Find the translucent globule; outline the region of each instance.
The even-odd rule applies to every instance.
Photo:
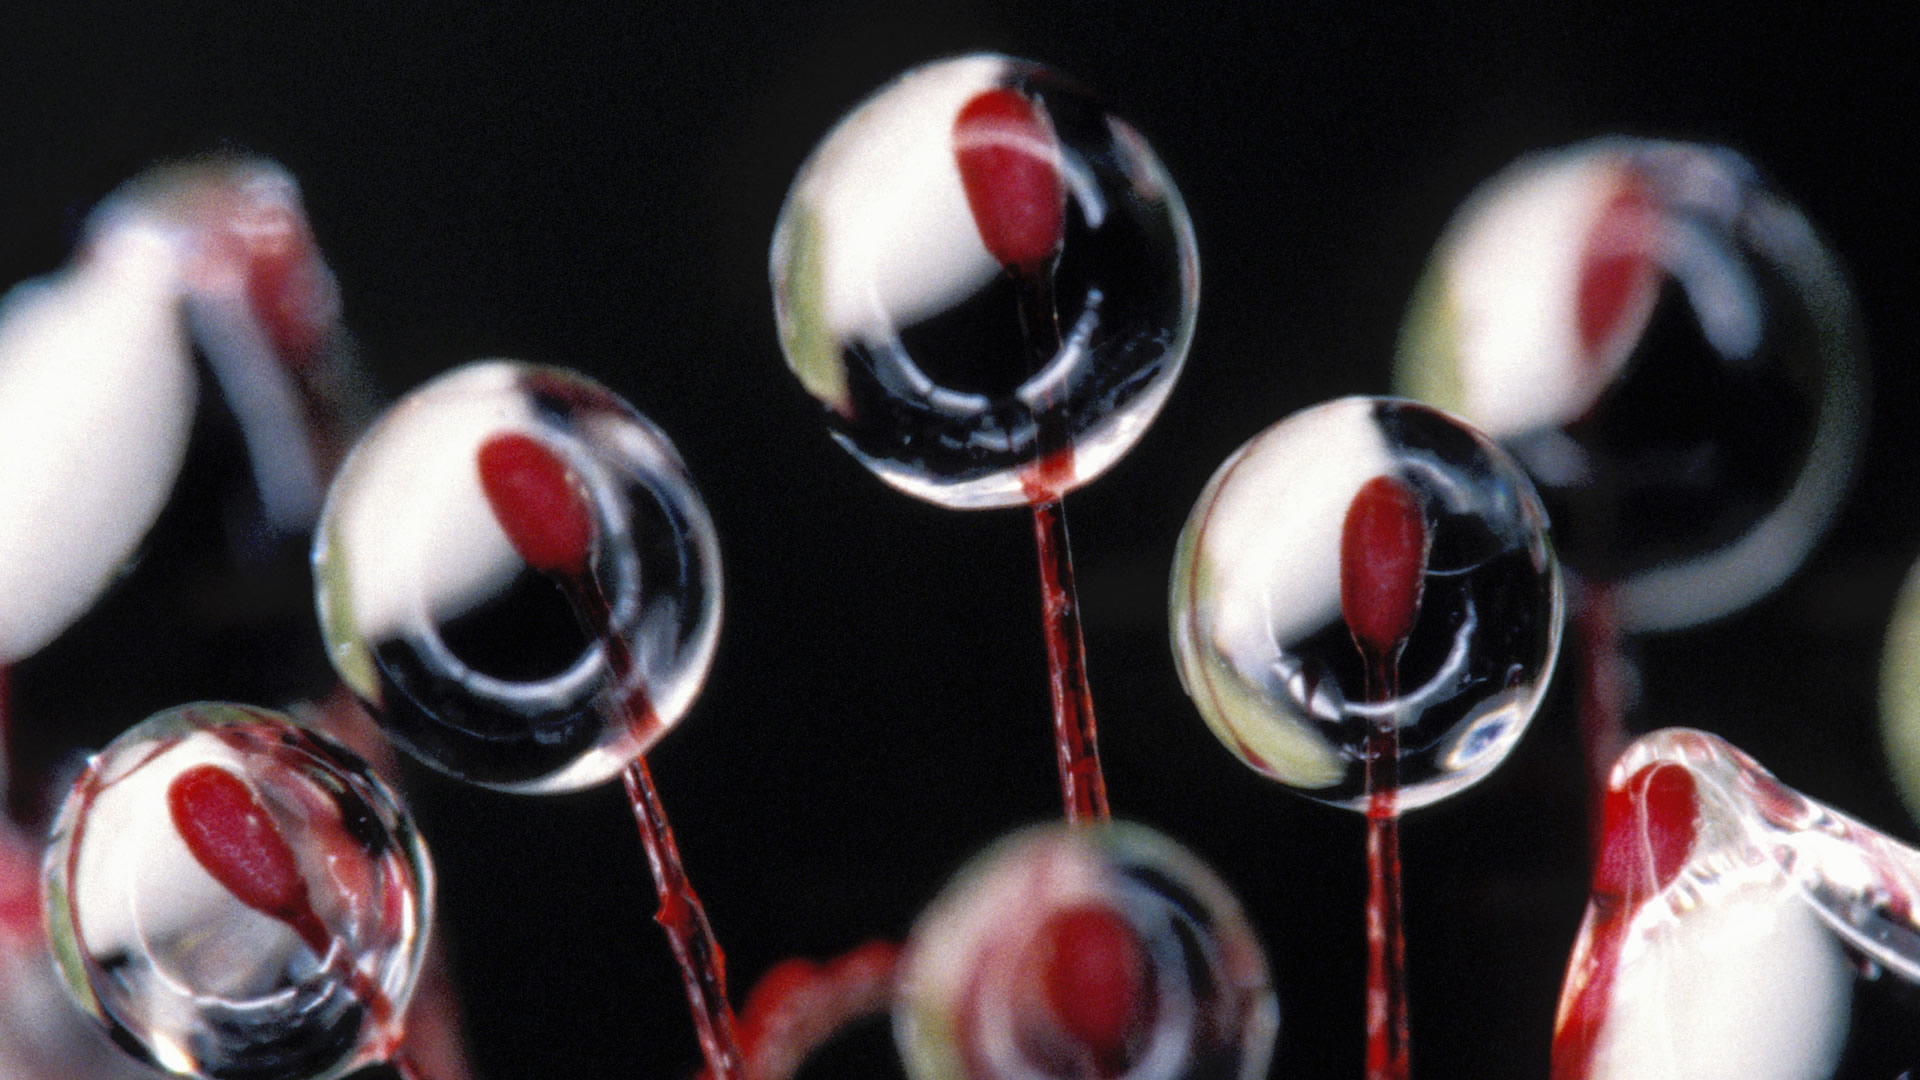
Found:
[[[403,1019],[425,948],[432,905],[432,874],[425,847],[394,795],[354,755],[274,713],[239,705],[204,703],[167,710],[132,728],[89,762],[61,808],[44,863],[44,900],[51,944],[68,992],[82,1008],[108,1026],[118,1043],[171,1073],[208,1080],[332,1078],[388,1056],[402,1036]]]
[[[1355,396],[1304,409],[1255,437],[1223,463],[1199,498],[1181,536],[1172,577],[1171,619],[1174,650],[1182,684],[1214,734],[1249,766],[1318,800],[1360,808],[1369,735],[1385,719],[1398,732],[1398,809],[1422,806],[1480,780],[1508,754],[1536,710],[1558,653],[1563,613],[1562,588],[1544,513],[1524,472],[1486,437],[1444,413],[1411,402]],[[1406,507],[1422,548],[1409,560],[1389,514],[1366,526],[1361,510]],[[1376,680],[1369,649],[1391,670]]]
[[[1279,1017],[1260,943],[1228,890],[1203,863],[1172,841],[1140,825],[1116,822],[1092,826],[1037,825],[1004,839],[965,867],[917,922],[901,962],[894,1017],[896,1039],[912,1080],[1079,1080],[1088,1076],[1140,1080],[1255,1080],[1266,1075]]]
[[[1739,609],[1771,590],[1802,562],[1841,499],[1861,436],[1865,373],[1851,295],[1832,256],[1798,209],[1770,188],[1744,158],[1720,147],[1610,137],[1522,159],[1482,186],[1456,215],[1431,258],[1402,330],[1395,390],[1459,414],[1505,444],[1529,469],[1552,511],[1561,548],[1572,570],[1609,588],[1625,629],[1654,630],[1690,625]]]
[[[215,378],[244,444],[257,504],[228,523],[269,538],[305,532],[317,512],[327,466],[337,454],[360,390],[340,326],[338,288],[318,249],[293,178],[275,162],[248,156],[224,155],[155,167],[124,185],[88,214],[83,242],[60,271],[18,286],[0,298],[0,458],[11,465],[0,473],[0,664],[19,662],[55,639],[117,581],[168,504],[193,442],[204,370]]]
[[[479,784],[523,792],[566,791],[596,785],[618,774],[684,715],[707,675],[717,639],[721,597],[718,545],[712,523],[678,455],[664,434],[610,391],[570,371],[490,360],[455,369],[412,392],[369,430],[337,474],[324,508],[314,551],[318,607],[333,665],[402,747],[441,771]],[[536,491],[518,517],[536,533],[549,516],[585,508],[574,541],[584,545],[582,571],[606,626],[585,625],[575,597],[529,543],[566,544],[567,536],[510,534],[483,475],[483,449],[518,446],[562,473],[578,496]],[[621,655],[610,656],[602,634],[617,636]]]
[[[1890,1076],[1911,1065],[1920,1049],[1912,984],[1920,984],[1920,853],[1785,786],[1738,749],[1705,732],[1668,728],[1638,739],[1615,764],[1603,797],[1600,845],[1589,904],[1569,966],[1556,1025],[1552,1076],[1559,1080],[1794,1080],[1835,1076]],[[1904,993],[1883,993],[1886,983],[1906,988]]]
[[[948,507],[971,508],[1017,505],[1057,496],[1101,473],[1134,444],[1163,404],[1188,351],[1198,299],[1198,262],[1189,218],[1170,178],[1140,134],[1087,93],[1038,65],[994,55],[974,55],[916,67],[857,107],[819,145],[796,176],[778,221],[771,256],[776,315],[788,365],[823,407],[834,437],[889,485]]]

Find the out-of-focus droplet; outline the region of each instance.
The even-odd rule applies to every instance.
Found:
[[[343,358],[337,288],[311,234],[293,178],[273,162],[246,156],[221,156],[151,169],[120,188],[89,215],[83,241],[66,268],[11,290],[0,303],[0,460],[9,464],[0,474],[0,665],[32,656],[93,605],[131,559],[170,497],[187,454],[199,397],[196,352],[204,358],[241,430],[264,528],[277,535],[303,532],[317,514],[326,466],[358,417],[352,367]]]
[[[1920,565],[1916,565],[1901,588],[1893,608],[1882,651],[1879,688],[1879,706],[1882,741],[1888,766],[1897,790],[1912,817],[1920,821]]]
[[[1002,841],[965,867],[918,921],[903,957],[894,1015],[896,1038],[912,1080],[1036,1080],[1123,1076],[1139,1080],[1197,1080],[1212,1077],[1254,1080],[1266,1075],[1279,1018],[1260,943],[1225,886],[1189,852],[1142,825],[1033,826]]]
[[[1746,160],[1722,147],[1609,137],[1524,158],[1482,186],[1456,215],[1433,254],[1404,324],[1396,367],[1396,391],[1457,413],[1507,446],[1531,472],[1553,514],[1558,542],[1571,569],[1612,589],[1615,610],[1627,630],[1671,630],[1728,614],[1767,594],[1800,565],[1824,529],[1846,486],[1861,434],[1865,375],[1851,296],[1833,258],[1799,211],[1765,184]]]
[[[1849,1054],[1850,1014],[1875,981],[1920,982],[1920,853],[1789,788],[1727,742],[1704,732],[1667,728],[1638,739],[1616,763],[1603,797],[1601,846],[1588,907],[1569,965],[1556,1024],[1552,1075],[1557,1080],[1777,1080],[1828,1076]]]

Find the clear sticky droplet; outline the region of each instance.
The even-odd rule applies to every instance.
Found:
[[[1832,1075],[1853,1054],[1853,1012],[1911,1011],[1912,985],[1920,982],[1920,853],[1785,786],[1752,759],[1717,736],[1687,729],[1663,729],[1635,741],[1614,766],[1603,798],[1601,847],[1589,903],[1569,965],[1556,1023],[1552,1076],[1557,1080],[1769,1080]],[[1902,1049],[1909,1061],[1920,1043],[1908,1038]]]
[[[1422,806],[1480,780],[1507,756],[1539,705],[1558,650],[1563,616],[1562,588],[1544,513],[1524,472],[1490,440],[1452,417],[1419,404],[1383,398],[1346,398],[1297,412],[1249,441],[1221,466],[1195,505],[1178,544],[1170,603],[1175,656],[1183,685],[1214,734],[1249,766],[1316,799],[1360,809],[1368,735],[1382,717],[1398,731],[1400,809]]]
[[[1169,839],[1140,825],[1118,822],[1089,826],[1043,825],[1016,832],[967,864],[917,922],[902,959],[894,1015],[896,1040],[912,1080],[1035,1080],[1122,1076],[1140,1080],[1265,1076],[1279,1020],[1261,945],[1231,894],[1204,864]]]
[[[706,510],[667,437],[610,390],[562,369],[492,361],[467,365],[427,383],[402,400],[363,437],[337,475],[325,505],[314,551],[318,607],[331,658],[343,678],[400,745],[435,769],[475,783],[522,792],[561,792],[596,785],[618,774],[684,715],[704,680],[717,642],[721,589],[717,539]],[[564,578],[576,572],[589,582],[625,655],[611,656],[596,627],[586,626]]]
[[[1197,305],[1198,265],[1190,222],[1175,187],[1143,139],[1090,95],[1038,65],[994,55],[975,55],[916,67],[857,107],[816,147],[792,185],[775,231],[771,260],[776,316],[788,365],[822,406],[834,437],[889,485],[954,509],[1018,505],[1033,501],[1036,486],[1055,496],[1099,475],[1134,444],[1162,405],[1185,358]]]
[[[60,809],[44,864],[44,898],[52,948],[70,996],[114,1033],[116,1042],[171,1073],[208,1080],[242,1077],[333,1078],[387,1057],[403,1034],[403,1019],[428,938],[433,882],[426,848],[397,799],[355,756],[276,713],[238,705],[202,702],[161,712],[129,730],[92,760]]]
[[[1525,157],[1481,186],[1455,216],[1434,251],[1403,326],[1395,373],[1396,391],[1459,414],[1507,446],[1531,473],[1554,516],[1558,541],[1570,568],[1613,591],[1613,606],[1629,631],[1690,626],[1739,609],[1770,591],[1799,566],[1826,526],[1846,487],[1861,436],[1865,371],[1851,293],[1833,257],[1798,209],[1768,186],[1746,159],[1720,147],[1630,138],[1607,138]]]

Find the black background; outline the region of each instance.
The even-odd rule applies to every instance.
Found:
[[[465,360],[497,354],[579,367],[623,393],[675,438],[722,533],[728,592],[720,655],[702,700],[651,757],[687,861],[729,955],[737,995],[782,956],[834,954],[872,936],[898,938],[963,858],[1010,828],[1057,812],[1029,521],[1021,512],[949,513],[887,490],[834,445],[778,354],[766,281],[766,247],[784,189],[809,149],[845,109],[908,65],[980,48],[1040,59],[1102,91],[1153,143],[1185,194],[1201,243],[1203,305],[1188,368],[1161,418],[1128,459],[1068,501],[1109,784],[1117,812],[1158,825],[1209,858],[1247,904],[1266,938],[1284,1013],[1275,1077],[1360,1074],[1363,881],[1360,816],[1314,805],[1252,775],[1215,743],[1179,690],[1165,639],[1165,585],[1175,537],[1207,476],[1240,442],[1296,408],[1346,392],[1383,392],[1400,312],[1434,237],[1472,186],[1521,153],[1610,131],[1701,139],[1747,152],[1807,211],[1851,270],[1874,355],[1876,408],[1864,470],[1832,539],[1790,587],[1735,619],[1638,645],[1647,725],[1689,724],[1725,733],[1799,788],[1907,838],[1916,832],[1889,788],[1873,728],[1879,642],[1894,590],[1920,547],[1914,315],[1913,20],[1904,4],[1838,13],[1808,5],[1610,5],[1575,11],[1516,5],[1252,5],[1238,9],[1115,0],[1097,4],[443,6],[363,18],[330,5],[127,11],[77,6],[0,13],[0,274],[11,283],[58,266],[92,202],[151,162],[229,145],[276,157],[299,178],[365,362],[388,397]],[[411,797],[443,871],[442,903],[478,1074],[489,1079],[685,1075],[698,1057],[633,830],[616,789],[542,800],[474,792],[410,768]],[[1480,788],[1412,816],[1404,827],[1415,1068],[1424,1077],[1543,1075],[1557,988],[1585,897],[1580,769],[1566,679],[1512,760]],[[81,635],[20,672],[21,721],[94,742],[155,708],[199,697],[315,694],[327,686],[301,585],[257,599],[280,605],[276,632],[196,640],[150,591],[123,594]],[[890,1045],[877,1024],[820,1060],[813,1076],[894,1076]]]

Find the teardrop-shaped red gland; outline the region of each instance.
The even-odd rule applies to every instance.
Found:
[[[748,1077],[793,1077],[812,1052],[856,1022],[874,1014],[884,1014],[891,1005],[900,946],[875,939],[822,964],[798,957],[784,960],[768,970],[748,994],[738,1014],[737,1033]],[[710,1072],[702,1072],[698,1080],[716,1080]]]
[[[1659,217],[1648,190],[1637,179],[1629,177],[1603,207],[1586,239],[1579,263],[1576,299],[1576,323],[1581,360],[1590,365],[1603,364],[1623,334],[1640,330],[1628,324],[1645,319],[1658,278],[1657,252]]]
[[[1058,165],[1060,148],[1042,106],[1011,89],[999,88],[976,95],[958,113],[952,135],[954,154],[973,218],[987,252],[1002,265],[1021,271],[1035,271],[1056,253],[1064,237],[1065,191]]]
[[[543,572],[581,578],[587,573],[596,530],[587,494],[572,469],[553,449],[532,436],[515,431],[492,436],[479,449],[477,457],[480,482],[494,516],[517,553],[530,567]]]
[[[232,772],[209,763],[183,770],[169,785],[167,797],[173,825],[195,859],[219,884],[246,906],[295,927],[304,934],[315,919],[295,854],[252,788]]]
[[[1119,912],[1105,905],[1083,904],[1053,914],[1039,930],[1032,956],[1047,1007],[1059,1029],[1085,1051],[1104,1076],[1124,1072],[1140,1034],[1152,1020],[1151,962],[1140,936]]]
[[[1638,771],[1623,787],[1608,791],[1602,803],[1602,842],[1594,873],[1594,894],[1634,904],[1647,899],[1672,882],[1687,861],[1697,835],[1699,809],[1695,780],[1686,768],[1670,764],[1653,764]]]
[[[1380,475],[1366,482],[1350,503],[1343,525],[1340,560],[1341,611],[1354,640],[1369,657],[1381,658],[1393,656],[1413,631],[1421,603],[1430,544],[1423,499],[1411,486],[1391,476]]]

